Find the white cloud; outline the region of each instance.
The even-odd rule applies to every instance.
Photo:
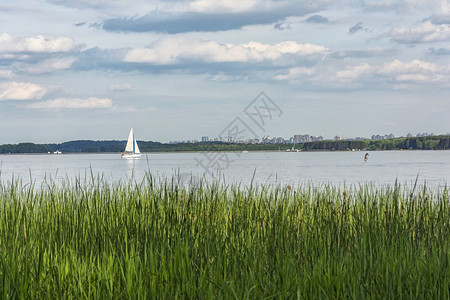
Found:
[[[272,79],[283,81],[293,81],[296,83],[301,82],[329,88],[332,87],[344,88],[353,87],[369,87],[376,89],[381,86],[386,87],[386,85],[396,88],[399,82],[406,85],[414,83],[446,85],[450,83],[450,65],[439,65],[434,63],[418,60],[414,60],[407,62],[403,62],[399,60],[394,60],[387,63],[375,65],[376,64],[363,63],[347,66],[348,63],[344,61],[346,68],[342,70],[338,70],[341,64],[331,64],[325,61],[311,68],[297,67],[291,68],[285,73],[274,75]]]
[[[419,26],[412,28],[393,28],[389,33],[393,40],[402,43],[427,43],[445,41],[450,41],[450,24],[445,24],[437,25],[433,24],[429,21],[426,21]]]
[[[366,63],[363,63],[363,64],[352,67],[347,69],[343,71],[338,71],[335,76],[339,79],[353,79],[358,78],[366,74],[370,73],[373,69],[373,67]]]
[[[398,74],[402,73],[423,72],[435,72],[447,69],[445,68],[433,63],[426,62],[418,60],[414,60],[406,63],[398,60],[395,60],[391,62],[383,65],[379,70],[380,73],[385,74]]]
[[[298,67],[294,68],[290,68],[287,74],[280,74],[275,76],[274,78],[277,80],[292,80],[297,79],[304,76],[309,76],[313,75],[315,71],[311,68]]]
[[[356,80],[363,77],[365,78],[377,76],[381,78],[385,78],[389,81],[403,81],[426,82],[430,83],[435,82],[441,82],[450,81],[450,66],[443,66],[432,63],[419,60],[413,60],[409,62],[403,62],[399,60],[395,60],[391,62],[376,66],[372,66],[366,63],[348,68],[347,70],[336,72],[336,78],[346,81],[347,80]]]
[[[365,76],[372,76],[374,75],[384,77],[390,81],[405,82],[403,81],[428,83],[441,82],[441,83],[450,81],[450,66],[436,64],[415,59],[409,62],[404,62],[397,60],[374,67],[367,65],[367,68],[361,69]],[[339,71],[336,77],[339,77]]]
[[[392,62],[386,64],[379,68],[378,73],[389,76],[393,76],[396,81],[403,81],[428,82],[450,82],[450,66],[440,65],[435,64],[418,60],[414,60],[409,62],[403,62],[396,60]]]
[[[286,41],[273,45],[264,44],[256,42],[252,42],[245,44],[236,45],[230,44],[223,44],[213,41],[207,41],[195,39],[189,39],[177,37],[169,37],[157,41],[148,48],[140,48],[134,49],[128,52],[125,57],[125,61],[130,62],[137,62],[157,64],[175,64],[182,61],[197,61],[218,63],[225,62],[251,62],[274,61],[279,59],[287,54],[299,56],[304,56],[314,54],[325,54],[329,51],[326,47],[312,44],[299,44],[293,41]]]
[[[39,85],[31,83],[21,82],[7,82],[5,83],[0,83],[0,100],[33,100],[40,99],[46,94],[47,90],[43,87]]]
[[[100,98],[92,97],[87,99],[73,98],[60,98],[49,100],[42,102],[38,102],[31,104],[27,106],[28,108],[39,109],[48,109],[52,110],[65,109],[100,109],[111,108],[113,103],[112,99],[106,98]]]
[[[135,112],[139,111],[136,107],[132,106],[127,106],[113,105],[106,111],[109,113],[124,113]]]
[[[429,76],[422,74],[403,74],[398,76],[397,76],[394,78],[398,81],[414,81],[418,82],[423,81],[423,82],[428,81],[432,81],[432,78]]]
[[[389,76],[393,76],[396,81],[402,81],[427,82],[450,82],[450,66],[440,65],[428,62],[418,60],[414,60],[409,62],[402,62],[398,60],[395,60],[392,62],[384,65],[378,69],[378,73],[384,75]]]
[[[431,11],[438,10],[442,7],[442,3],[446,0],[385,0],[381,1],[369,1],[361,2],[362,5],[365,6],[365,10],[369,12],[386,11],[395,11],[399,14],[412,14],[418,12],[420,13],[424,11],[431,10]]]
[[[10,79],[15,77],[15,75],[12,71],[8,70],[0,70],[0,78],[6,78]]]
[[[77,48],[77,47],[72,39],[65,37],[58,38],[54,39],[47,39],[43,36],[39,35],[34,37],[20,38],[14,37],[6,33],[2,33],[4,34],[0,34],[0,52],[8,53],[21,52],[48,53],[68,52],[73,50]]]
[[[153,112],[158,110],[158,108],[154,106],[147,107],[143,108],[138,108],[134,106],[127,106],[113,105],[113,106],[109,108],[106,112],[109,113],[123,113],[146,112]]]
[[[132,90],[132,88],[131,84],[113,84],[109,86],[109,90],[113,92],[119,92]]]
[[[57,71],[69,69],[75,61],[76,59],[73,57],[67,57],[63,58],[53,58],[44,60],[37,63],[33,65],[29,65],[25,67],[19,67],[20,70],[23,71],[33,74],[38,74],[49,73]]]
[[[25,60],[30,58],[30,56],[25,54],[17,54],[3,53],[5,54],[0,54],[0,58],[2,59],[9,60]]]
[[[243,0],[245,1],[239,0],[196,0],[192,2],[188,6],[190,11],[203,12],[239,12],[246,11],[261,5],[262,5],[261,1],[255,0]]]
[[[434,63],[426,62],[419,60],[415,60],[408,62],[404,62],[397,60],[385,64],[377,69],[377,73],[394,79],[395,81],[402,82],[407,81],[412,82],[431,83],[435,82],[440,83],[446,83],[450,82],[450,66],[446,65],[439,65]]]

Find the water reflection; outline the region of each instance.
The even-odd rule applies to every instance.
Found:
[[[123,159],[127,167],[127,173],[129,178],[133,178],[135,177],[135,173],[136,161],[138,159]]]

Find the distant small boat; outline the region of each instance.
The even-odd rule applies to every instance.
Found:
[[[366,153],[364,157],[364,162],[367,162],[369,158],[369,153]]]
[[[286,152],[299,152],[302,150],[298,149],[295,149],[295,143],[294,143],[291,149],[286,149]]]
[[[52,153],[54,154],[62,154],[62,152],[58,150],[57,150]]]
[[[122,158],[140,158],[141,156],[141,154],[136,140],[134,136],[133,129],[132,127],[130,131],[130,132],[126,146],[125,150],[121,155]]]
[[[248,153],[248,151],[247,150],[243,150],[242,153]]]

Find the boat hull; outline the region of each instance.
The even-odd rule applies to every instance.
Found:
[[[141,157],[141,154],[131,153],[122,153],[121,157],[127,159],[136,159]]]

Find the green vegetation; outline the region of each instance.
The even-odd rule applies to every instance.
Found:
[[[302,144],[302,150],[321,150],[326,151],[324,150],[331,151],[338,150],[338,151],[354,149],[366,149],[367,147],[367,141],[333,141],[328,141],[310,142]]]
[[[450,149],[450,136],[429,136],[425,137],[403,138],[389,139],[385,140],[375,141],[370,141],[368,144],[368,149],[373,150],[396,150],[400,149],[423,150],[443,150]]]
[[[16,145],[10,144],[0,145],[0,153],[43,153],[52,152],[53,150],[51,146],[50,145],[42,144],[24,143],[20,143],[18,144],[14,144]]]
[[[148,175],[142,182],[110,184],[101,178],[93,178],[83,184],[78,180],[44,184],[40,187],[15,181],[0,184],[0,294],[2,299],[16,298],[27,299],[82,299],[86,298],[105,299],[172,299],[181,298],[286,299],[290,298],[317,299],[362,299],[366,298],[391,299],[450,299],[450,205],[448,187],[442,189],[364,186],[341,188],[332,186],[268,187],[260,186],[244,187],[202,182],[179,187],[174,180],[157,180]]]
[[[365,150],[363,149],[372,150],[446,150],[450,149],[450,136],[446,135],[441,136],[414,137],[410,138],[398,138],[382,140],[347,141],[330,141],[310,142],[302,145],[302,150],[347,150],[356,149]]]
[[[312,151],[316,150],[327,151],[342,151],[354,149],[381,150],[445,150],[450,149],[450,136],[436,136],[405,138],[399,138],[383,140],[347,141],[335,141],[329,140],[316,142],[312,142],[296,145],[296,149],[301,149],[305,151]],[[0,145],[0,153],[45,153],[59,150],[65,153],[105,153],[107,152],[118,153],[123,151],[127,141],[98,141],[80,140],[78,141],[72,141],[59,144],[43,144],[23,143],[16,145]],[[147,141],[138,141],[141,152],[170,152],[193,151],[241,151],[245,150],[252,151],[284,151],[292,147],[292,145],[286,144],[242,144],[218,142],[198,143],[163,144],[163,143]]]
[[[0,153],[6,154],[10,153],[14,154],[27,153],[43,153],[52,152],[58,150],[64,153],[118,153],[123,152],[127,141],[97,141],[82,140],[78,141],[72,141],[59,144],[40,144],[24,143],[16,145],[0,145]],[[183,152],[192,151],[240,151],[244,150],[255,151],[271,151],[284,150],[291,147],[291,145],[269,144],[270,145],[254,144],[240,144],[219,142],[203,143],[191,143],[169,144],[165,144],[157,142],[142,141],[138,141],[141,152]],[[24,147],[21,145],[28,145],[28,147]]]

